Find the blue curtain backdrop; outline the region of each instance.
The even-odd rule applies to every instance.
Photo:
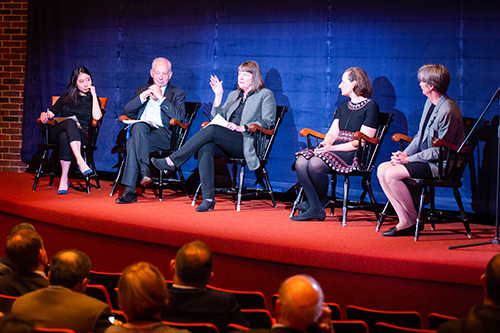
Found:
[[[462,109],[464,116],[478,117],[500,83],[500,2],[474,0],[412,1],[257,0],[250,2],[218,0],[151,1],[112,0],[31,0],[28,7],[28,47],[24,104],[22,160],[29,161],[42,139],[35,118],[50,105],[52,95],[58,95],[65,91],[73,68],[82,64],[91,71],[98,95],[110,99],[99,139],[96,160],[98,170],[113,171],[118,158],[110,153],[121,126],[117,119],[136,88],[148,81],[151,61],[158,56],[168,57],[173,62],[173,84],[187,91],[187,101],[201,101],[207,109],[214,98],[209,83],[209,75],[217,75],[224,81],[225,97],[237,80],[237,66],[247,60],[256,60],[261,66],[267,87],[273,90],[278,104],[290,107],[271,154],[269,171],[274,189],[286,193],[296,182],[296,177],[290,166],[294,160],[293,153],[305,147],[305,139],[298,136],[298,131],[305,126],[325,133],[331,124],[336,106],[343,100],[338,88],[342,73],[347,67],[358,66],[366,70],[374,84],[374,99],[384,112],[393,112],[396,118],[389,133],[402,132],[413,136],[416,132],[425,99],[418,84],[417,69],[425,63],[441,63],[449,69],[452,79],[448,94],[455,99]],[[472,167],[467,172],[461,192],[467,211],[494,214],[496,155],[496,131],[499,109],[498,103],[494,103],[486,118],[493,121],[480,146]],[[438,193],[440,207],[456,210],[452,193],[446,191]],[[387,159],[398,146],[387,139],[377,163]],[[192,159],[182,168],[187,177],[196,167],[196,161]],[[385,197],[374,176],[374,189],[378,200],[384,201]],[[199,112],[191,134],[195,133],[206,116]],[[360,193],[358,182],[352,182],[353,196]]]

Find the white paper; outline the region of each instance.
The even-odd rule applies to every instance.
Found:
[[[148,120],[135,120],[129,119],[131,120],[123,120],[122,122],[130,126],[134,124],[139,122],[143,122],[147,124],[151,127],[158,129],[159,127],[159,126],[152,122]]]
[[[68,117],[57,117],[53,119],[58,123],[60,123],[65,120],[70,119],[71,119],[75,121],[78,128],[81,128],[81,123],[80,125],[79,121],[75,115]]]
[[[208,125],[213,125],[211,124],[218,125],[223,127],[227,127],[228,123],[220,114],[217,114]]]

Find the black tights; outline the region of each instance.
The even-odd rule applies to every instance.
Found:
[[[308,201],[311,210],[316,211],[324,207],[328,202],[328,196],[329,178],[328,173],[330,169],[324,161],[318,157],[314,156],[308,160],[302,156],[299,156],[295,163],[296,172],[298,180],[303,189]]]

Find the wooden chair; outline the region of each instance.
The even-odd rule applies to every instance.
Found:
[[[415,311],[385,311],[369,309],[350,305],[346,307],[347,320],[360,320],[366,323],[371,333],[375,332],[375,323],[381,322],[404,327],[417,329],[421,329],[422,327],[420,314]]]
[[[0,294],[0,312],[4,313],[2,314],[7,314],[11,313],[11,309],[12,305],[14,302],[18,297]]]
[[[258,291],[240,291],[225,289],[207,285],[207,288],[210,289],[231,293],[235,295],[242,310],[257,310],[255,309],[264,310],[268,310],[267,304],[264,296],[262,292]]]
[[[86,190],[89,194],[91,185],[89,179],[94,178],[97,188],[100,189],[100,185],[94,159],[94,153],[98,147],[96,145],[99,132],[104,116],[107,103],[109,99],[100,97],[102,116],[100,120],[93,120],[86,131],[88,136],[88,140],[87,144],[82,144],[82,155],[85,161],[92,169],[93,173],[84,177],[86,184]],[[47,172],[43,170],[45,165],[49,162],[49,150],[58,151],[58,144],[49,142],[50,129],[56,124],[54,119],[45,124],[44,125],[38,117],[37,122],[41,127],[43,143],[38,146],[43,151],[41,161],[37,169],[35,178],[32,190],[35,191],[38,183],[41,177],[50,177],[49,186],[50,188],[52,186],[54,178],[56,175],[56,161],[54,161],[51,172]],[[59,96],[52,96],[52,106],[58,100]]]
[[[233,196],[233,203],[237,197],[237,206],[236,210],[240,212],[242,197],[257,197],[264,194],[271,196],[273,207],[276,207],[276,203],[274,198],[273,191],[267,172],[266,168],[271,150],[279,128],[288,109],[286,106],[277,106],[276,113],[276,119],[274,128],[270,129],[266,129],[257,124],[251,124],[247,130],[252,133],[254,140],[254,146],[261,165],[260,169],[262,173],[263,179],[259,183],[263,188],[253,187],[245,187],[244,183],[246,166],[246,162],[244,158],[219,158],[215,159],[215,163],[230,164],[233,166],[232,171],[232,186],[229,188],[216,188],[214,192],[230,194]],[[201,190],[201,183],[198,187],[191,205],[195,206]],[[240,167],[239,178],[239,183],[237,184],[238,166]],[[207,122],[202,125],[206,126]]]
[[[353,208],[362,209],[370,207],[374,212],[378,221],[379,215],[377,205],[371,186],[371,177],[374,166],[384,138],[393,120],[393,113],[379,113],[379,124],[374,138],[371,138],[358,131],[354,135],[354,140],[360,140],[361,142],[358,146],[357,154],[359,161],[360,169],[347,173],[337,173],[333,171],[329,172],[331,175],[331,201],[329,205],[331,209],[331,216],[334,216],[334,207],[337,201],[335,193],[336,185],[336,175],[344,175],[344,190],[342,204],[342,226],[346,225],[348,210]],[[349,188],[349,177],[354,176],[362,177],[362,185],[363,191],[358,202],[350,202],[348,198]],[[311,149],[318,145],[325,135],[304,127],[300,132],[300,136],[307,136],[308,147]],[[295,213],[297,204],[303,200],[303,189],[301,187],[294,203],[290,216],[291,218]],[[364,200],[368,193],[370,204],[365,203]],[[314,145],[311,139],[314,139]]]
[[[219,331],[215,325],[210,323],[182,323],[167,321],[162,321],[162,323],[175,328],[188,330],[192,333],[219,333]]]
[[[437,332],[437,330],[433,330],[419,329],[403,327],[395,325],[388,324],[383,322],[380,322],[375,325],[375,333],[433,333]]]
[[[468,163],[473,156],[474,150],[479,140],[480,132],[486,122],[482,122],[475,130],[469,138],[468,142],[464,143],[461,148],[443,139],[434,139],[433,146],[439,148],[439,158],[438,162],[439,174],[437,178],[428,179],[408,178],[403,181],[408,186],[416,187],[421,193],[415,235],[414,240],[418,241],[421,225],[426,222],[431,223],[433,230],[436,222],[462,222],[466,230],[466,234],[470,238],[472,237],[468,219],[463,206],[459,189],[462,185],[462,177]],[[459,218],[448,216],[446,214],[435,209],[435,187],[452,188],[453,192],[460,214]],[[402,134],[393,134],[392,141],[399,141],[402,148],[404,147],[404,142],[411,142],[412,138]],[[390,202],[388,201],[379,218],[376,231],[379,231],[386,216]],[[476,121],[472,118],[464,118],[466,136]],[[431,204],[426,218],[424,220],[424,210],[427,201]]]
[[[448,316],[437,313],[430,313],[428,317],[428,321],[429,329],[433,330],[437,330],[441,324],[442,324],[450,320],[455,320],[458,318],[456,317]]]
[[[162,151],[155,151],[150,154],[151,157],[167,157],[173,152],[179,149],[184,144],[187,139],[192,123],[202,103],[194,102],[185,102],[185,115],[184,119],[179,119],[173,118],[169,121],[172,128],[171,146]],[[162,201],[163,188],[173,184],[180,184],[187,198],[188,194],[185,184],[185,180],[182,171],[180,167],[176,167],[176,170],[166,173],[161,171],[155,172],[156,168],[150,163],[151,172],[153,180],[153,185],[157,185],[158,191],[159,201]],[[110,196],[114,194],[116,187],[122,178],[126,159],[126,146],[127,126],[119,133],[116,141],[117,145],[112,149],[112,153],[118,153],[118,161],[117,165],[118,169],[117,175],[111,189]],[[123,115],[118,118],[122,122],[125,120],[131,120],[127,116]],[[168,174],[171,177],[165,178]]]

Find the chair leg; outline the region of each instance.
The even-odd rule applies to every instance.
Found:
[[[240,210],[242,197],[243,187],[245,175],[245,166],[241,165],[243,166],[240,166],[240,179],[238,192],[237,201],[237,211],[239,212]]]
[[[419,227],[421,223],[423,223],[422,219],[425,201],[425,196],[426,188],[424,187],[423,186],[420,198],[420,203],[418,215],[415,227],[415,235],[414,240],[417,241],[418,241],[419,235]]]
[[[336,202],[336,189],[337,177],[336,173],[332,173],[330,182],[331,184],[331,197],[330,202],[331,200],[330,209],[330,214],[332,218],[334,215],[335,206]]]
[[[379,217],[377,225],[376,229],[376,232],[379,232],[384,221],[386,217],[388,208],[391,202],[387,201],[386,205],[385,205],[383,210],[381,214],[380,215],[380,219]]]
[[[47,154],[47,150],[45,149],[42,155],[42,158],[39,166],[37,170],[33,186],[32,190],[35,191],[39,180],[40,180],[42,169],[43,165],[44,165]]]
[[[276,202],[274,198],[273,191],[268,175],[267,171],[265,167],[263,167],[262,172],[264,177],[265,183],[267,187],[267,190],[271,198],[273,205],[274,209],[275,208],[277,207]]]
[[[295,200],[293,204],[292,210],[290,215],[289,218],[293,217],[297,209],[296,206],[302,201],[303,193],[303,189],[304,188],[300,187],[299,191]]]
[[[434,202],[435,194],[435,188],[432,186],[430,186],[429,189],[430,205],[430,214],[431,216],[434,214],[435,210],[435,200]],[[435,224],[433,219],[431,219],[431,230],[435,230]]]
[[[368,193],[370,200],[372,208],[376,216],[377,221],[378,221],[380,217],[379,214],[376,201],[372,190],[370,179],[368,176],[365,180],[364,178],[364,182],[366,189],[364,190]]]
[[[346,225],[347,216],[348,210],[348,201],[349,181],[349,177],[346,175],[344,179],[344,196],[343,200],[342,217],[342,226],[345,227]]]
[[[195,193],[193,200],[191,204],[191,206],[195,206],[200,193],[202,184],[200,183]]]
[[[158,187],[159,199],[160,203],[162,201],[163,187],[163,178],[164,174],[163,170],[159,170],[159,178]]]
[[[179,177],[180,182],[183,190],[187,198],[189,196],[185,183],[185,179],[184,179],[182,171],[180,167],[177,167],[176,170]]]
[[[117,176],[116,177],[113,183],[112,188],[110,193],[110,197],[112,197],[115,191],[118,184],[121,179],[125,163],[126,155],[127,154],[125,154],[122,159],[118,168]]]
[[[466,213],[465,213],[461,198],[461,196],[458,189],[457,188],[453,188],[455,199],[459,208],[462,220],[467,233],[468,238],[471,238],[472,236],[468,220]]]

